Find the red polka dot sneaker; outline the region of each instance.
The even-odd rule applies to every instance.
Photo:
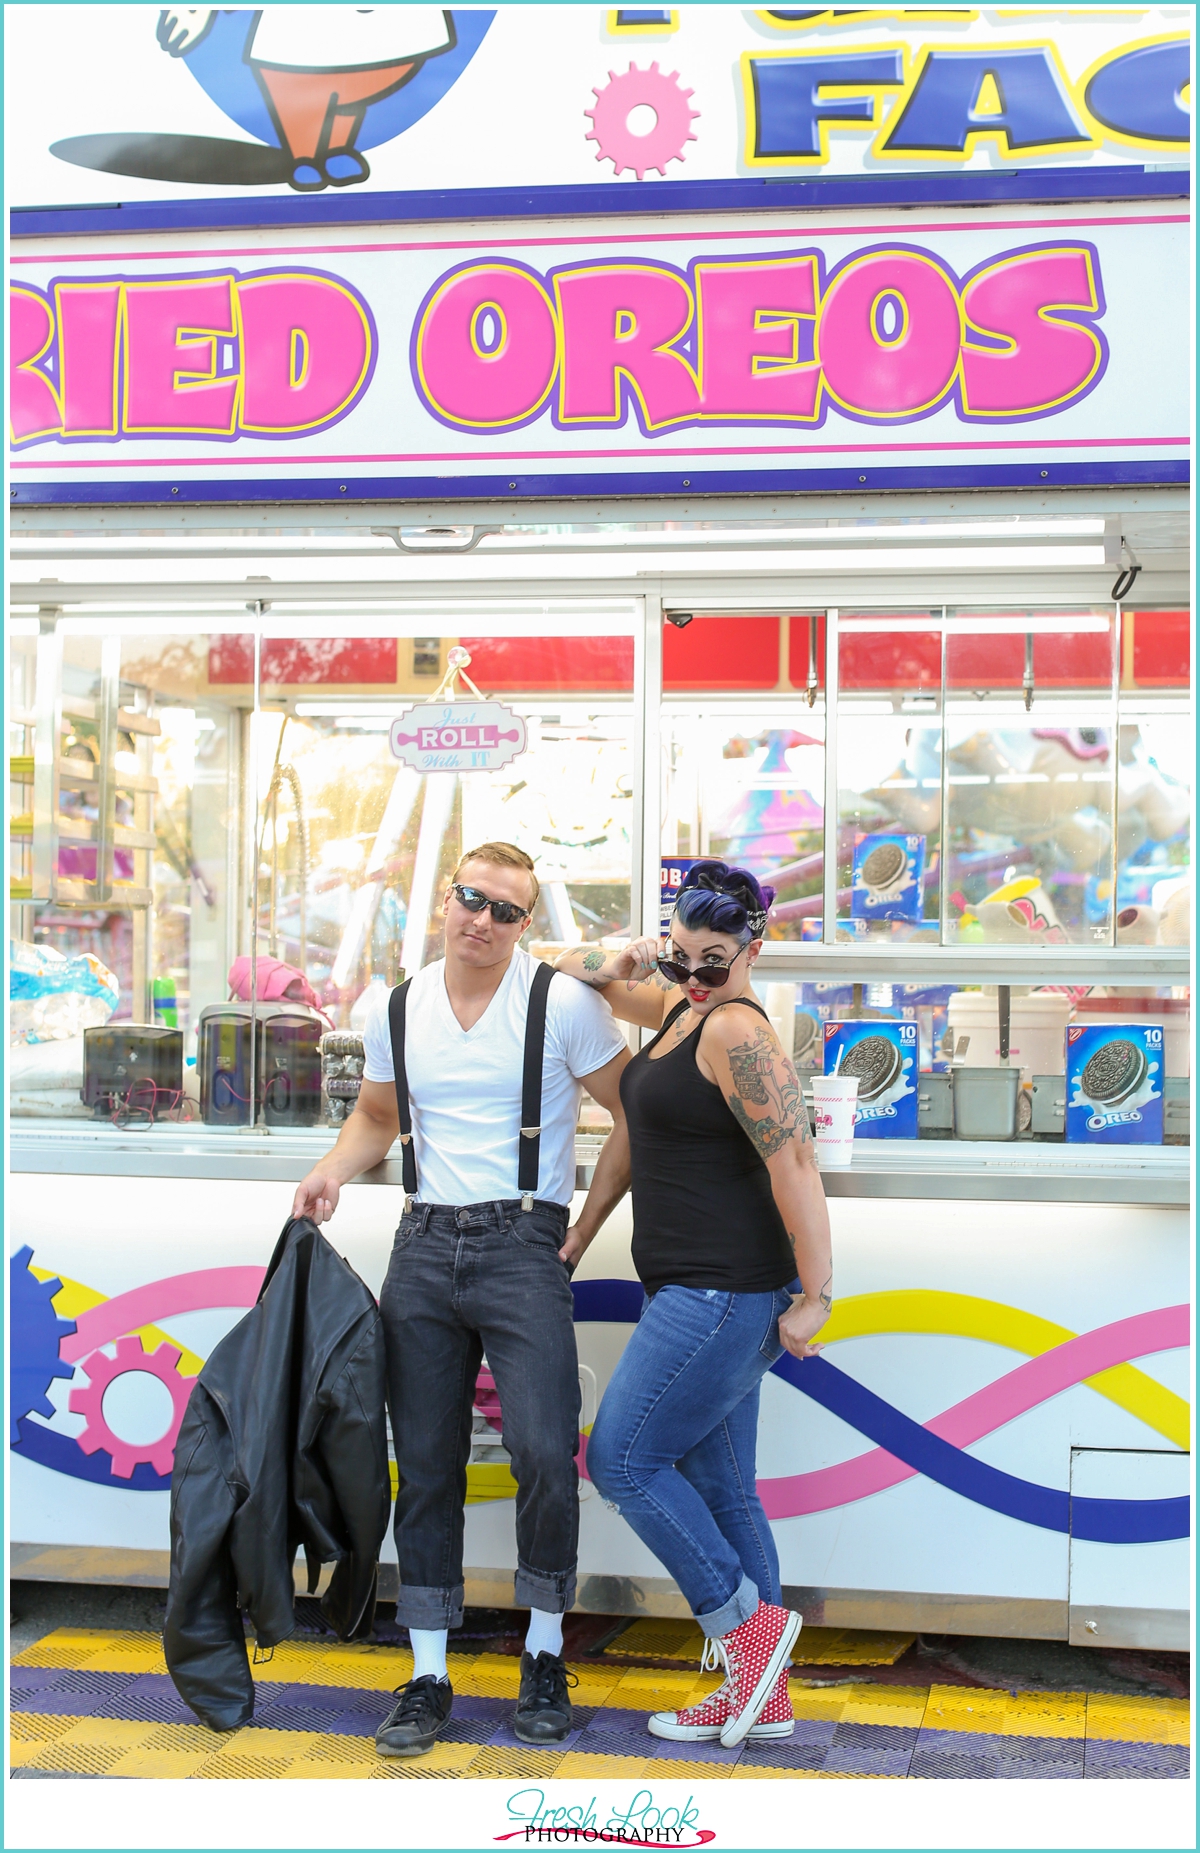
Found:
[[[800,1614],[761,1602],[752,1616],[720,1641],[721,1649],[729,1677],[729,1716],[720,1733],[720,1743],[730,1748],[742,1742],[763,1714],[802,1625]]]
[[[730,1715],[730,1683],[727,1678],[723,1684],[698,1705],[676,1711],[653,1714],[648,1721],[649,1732],[657,1737],[679,1741],[717,1741]],[[788,1669],[786,1665],[780,1673],[761,1716],[748,1733],[748,1741],[763,1741],[791,1737],[794,1727],[794,1716],[788,1683]]]

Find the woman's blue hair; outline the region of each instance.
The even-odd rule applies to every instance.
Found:
[[[682,926],[690,930],[708,927],[717,932],[738,937],[745,942],[762,936],[776,889],[761,885],[750,871],[714,859],[698,863],[687,873],[675,905],[674,916]]]

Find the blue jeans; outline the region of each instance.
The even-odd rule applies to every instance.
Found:
[[[606,1391],[588,1446],[586,1467],[594,1483],[674,1577],[706,1635],[720,1638],[752,1615],[760,1601],[780,1603],[779,1562],[769,1525],[757,1494],[755,1456],[761,1379],[783,1351],[776,1324],[792,1301],[789,1292],[735,1293],[668,1285],[648,1302]]]

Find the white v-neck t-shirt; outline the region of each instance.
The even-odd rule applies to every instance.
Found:
[[[518,947],[500,986],[480,1020],[465,1032],[455,1017],[446,991],[443,960],[424,968],[413,977],[406,1008],[405,1060],[411,1105],[419,1201],[452,1206],[518,1198],[517,1174],[525,1031],[529,996],[537,961]],[[627,1043],[601,995],[568,975],[558,974],[548,990],[537,1198],[568,1206],[575,1189],[574,1142],[582,1080],[611,1061]],[[395,1083],[386,1001],[373,1011],[364,1029],[364,1076],[374,1083]]]

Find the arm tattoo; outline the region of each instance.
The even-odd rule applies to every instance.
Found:
[[[626,989],[631,992],[635,989],[647,984],[654,984],[661,990],[665,992],[674,988],[672,983],[656,971],[651,971],[639,978],[632,978],[626,981]]]
[[[793,1135],[794,1128],[789,1125],[782,1125],[769,1115],[760,1119],[752,1118],[747,1112],[740,1097],[736,1093],[729,1103],[731,1111],[761,1157],[765,1160],[773,1156],[784,1147]]]
[[[594,972],[602,968],[605,962],[604,955],[596,951],[588,951],[583,958],[583,966],[586,971]]]
[[[803,1104],[800,1083],[792,1062],[782,1055],[771,1032],[756,1027],[750,1040],[727,1051],[734,1091],[728,1105],[763,1158],[774,1155],[794,1135],[803,1144],[810,1136],[807,1114]],[[745,1103],[773,1108],[775,1114],[756,1120],[747,1113]]]
[[[831,1312],[834,1304],[832,1292],[832,1272],[817,1296],[827,1315]],[[795,1255],[797,1238],[793,1232],[788,1230],[788,1238]]]

